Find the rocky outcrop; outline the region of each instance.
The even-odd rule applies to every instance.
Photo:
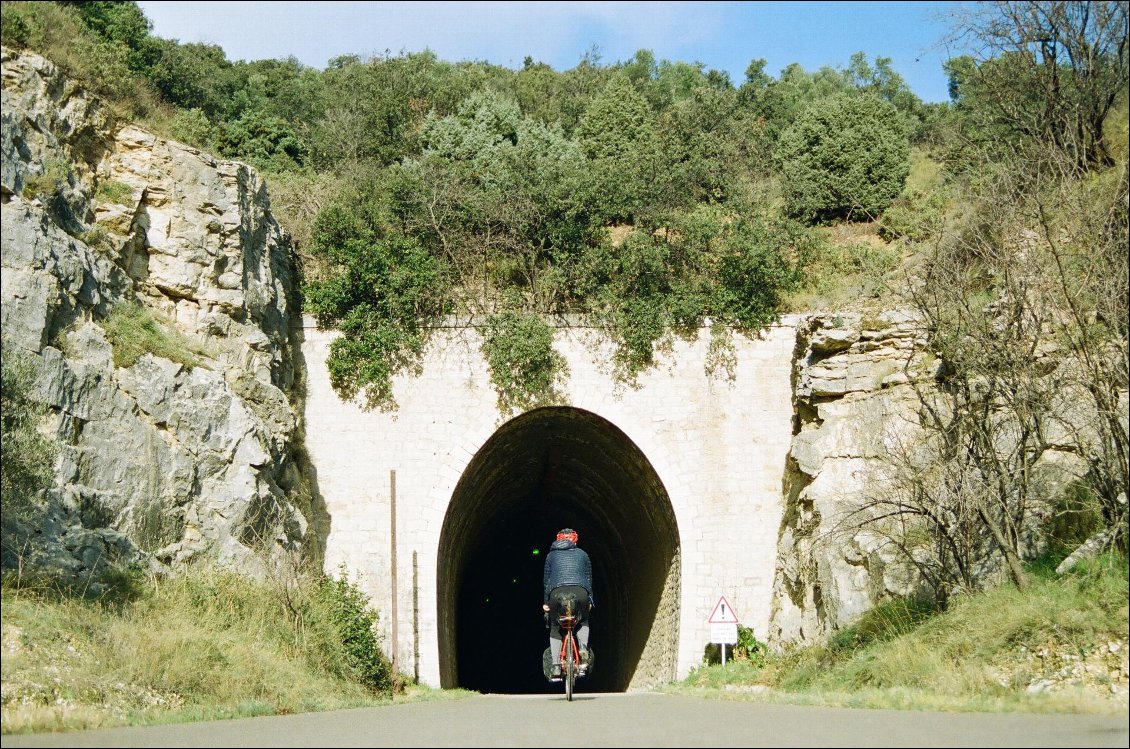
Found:
[[[870,317],[855,313],[813,315],[799,328],[794,366],[794,437],[785,473],[786,509],[781,529],[769,639],[775,644],[821,641],[885,598],[916,593],[920,583],[904,556],[878,534],[854,528],[849,514],[865,500],[894,444],[913,427],[918,402],[910,381],[934,379],[936,363],[926,354],[913,317],[896,311]]]
[[[5,565],[32,549],[29,561],[71,575],[86,574],[107,560],[177,566],[201,557],[249,570],[273,554],[296,552],[309,534],[313,492],[301,468],[301,371],[294,254],[289,239],[272,216],[264,183],[248,165],[223,161],[131,126],[116,129],[100,104],[41,57],[3,49],[2,322],[5,349],[24,353],[40,366],[34,393],[50,410],[50,427],[62,445],[53,489],[26,530],[36,543],[4,550]],[[156,352],[115,364],[115,343],[107,327],[123,305],[136,309],[188,352],[184,358]]]
[[[894,597],[936,595],[921,573],[927,569],[936,577],[941,560],[934,545],[938,526],[960,536],[966,552],[968,584],[979,585],[1006,577],[1003,555],[987,551],[997,547],[988,525],[962,526],[945,498],[946,481],[938,482],[938,431],[921,426],[928,409],[942,414],[954,404],[953,395],[940,384],[947,374],[945,365],[930,352],[923,325],[907,312],[891,311],[869,316],[856,313],[816,314],[799,327],[794,364],[794,434],[785,472],[785,512],[780,532],[769,638],[773,643],[820,642],[882,601]],[[1023,455],[1025,478],[1024,512],[1015,542],[1021,558],[1033,558],[1045,548],[1056,504],[1086,472],[1089,464],[1082,454],[1097,440],[1090,426],[1098,421],[1083,394],[1070,388],[1074,364],[1049,345],[1032,355],[1033,389],[1050,393],[1051,407],[1041,421],[1041,440],[1022,452],[1016,449],[1016,419],[1002,401],[989,432],[998,456]],[[926,525],[925,516],[940,519],[936,525]]]

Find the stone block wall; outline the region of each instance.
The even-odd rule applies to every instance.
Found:
[[[562,404],[597,414],[623,431],[650,461],[668,493],[678,526],[681,565],[678,608],[677,676],[682,677],[700,663],[709,638],[708,617],[719,596],[725,594],[741,618],[763,640],[768,633],[778,535],[783,508],[781,480],[792,433],[791,379],[796,320],[791,318],[754,340],[737,339],[737,360],[734,380],[710,379],[705,372],[708,335],[690,343],[678,341],[656,368],[642,374],[635,388],[616,383],[610,371],[611,346],[590,329],[561,328],[554,346],[566,359],[569,373]],[[439,672],[435,603],[439,537],[454,490],[470,460],[507,418],[500,414],[477,332],[472,329],[442,331],[430,344],[419,376],[395,379],[396,412],[363,411],[357,404],[342,402],[332,390],[324,363],[334,334],[320,331],[307,319],[303,351],[309,371],[305,437],[331,524],[327,537],[325,567],[330,572],[344,564],[383,613],[386,642],[390,632],[390,471],[396,471],[398,558],[398,662],[412,663],[412,554],[417,554],[420,614],[419,651],[421,679],[427,683],[438,684]]]

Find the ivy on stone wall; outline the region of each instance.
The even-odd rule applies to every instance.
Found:
[[[553,330],[542,317],[526,313],[508,311],[489,317],[483,339],[482,350],[491,372],[491,380],[498,394],[499,411],[507,414],[561,401],[560,386],[567,373],[567,365],[562,355],[553,349]]]

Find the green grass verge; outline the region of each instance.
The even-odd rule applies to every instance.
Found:
[[[411,685],[396,693],[367,686],[355,655],[343,642],[342,609],[321,579],[257,582],[229,573],[201,569],[162,582],[121,574],[85,591],[63,591],[54,586],[5,578],[0,609],[3,648],[0,729],[5,734],[219,719],[385,705],[408,701],[462,698],[473,693]],[[1106,559],[1083,565],[1064,577],[1055,578],[1048,565],[1032,567],[1033,582],[1026,592],[1007,586],[955,599],[944,613],[912,601],[892,601],[878,607],[822,645],[769,656],[762,666],[741,660],[702,668],[662,690],[714,698],[842,707],[963,711],[1126,712],[1126,697],[1111,697],[1105,673],[1125,687],[1124,663],[1128,630],[1126,559]],[[1029,686],[1058,676],[1055,690],[1029,693]],[[1071,673],[1090,670],[1087,684],[1074,684]]]
[[[945,612],[934,613],[929,606],[907,601],[890,602],[868,613],[856,625],[838,633],[825,645],[798,649],[770,657],[762,668],[743,662],[700,668],[668,690],[737,699],[857,707],[976,711],[1032,711],[1123,712],[1127,709],[1125,663],[1128,636],[1127,567],[1125,558],[1106,558],[1082,566],[1060,579],[1045,568],[1034,568],[1030,589],[1022,591],[1007,585],[979,594],[956,598]],[[1111,684],[1121,691],[1121,697],[1112,695]]]
[[[183,577],[156,582],[123,575],[97,596],[6,578],[2,594],[2,698],[0,702],[0,729],[4,734],[69,730],[305,712],[391,704],[397,702],[462,696],[414,686],[398,693],[373,687],[343,642],[341,606],[334,606],[334,593],[316,577],[283,588],[276,582],[259,583],[228,573],[200,569]]]

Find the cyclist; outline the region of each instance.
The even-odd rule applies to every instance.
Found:
[[[588,644],[590,612],[594,605],[591,562],[588,554],[577,546],[578,533],[570,528],[565,528],[558,532],[545,561],[543,577],[543,611],[547,613],[550,626],[550,652],[556,661],[562,646],[562,636],[557,617],[564,610],[564,600],[568,597],[575,599],[574,614],[578,617],[577,638],[580,650],[580,670],[582,674],[587,671],[589,660]],[[555,663],[552,673],[555,677],[560,675],[560,663]]]

